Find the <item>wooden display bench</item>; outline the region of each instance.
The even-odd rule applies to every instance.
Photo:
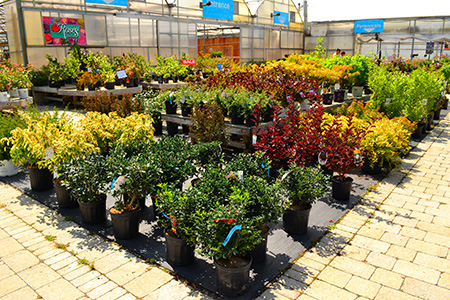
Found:
[[[185,87],[187,87],[188,83],[184,82],[180,82],[174,83],[172,82],[160,84],[156,81],[151,81],[153,82],[142,82],[141,84],[147,89],[161,90],[174,89],[179,89]]]
[[[10,109],[16,107],[20,108],[23,107],[27,106],[33,103],[33,97],[28,97],[24,99],[16,98],[11,99],[6,103],[0,102],[0,109]]]
[[[252,128],[244,125],[236,125],[226,122],[225,125],[227,134],[235,135],[241,137],[241,140],[234,140],[230,139],[228,142],[227,146],[238,149],[248,152],[252,151]],[[168,122],[174,123],[182,125],[188,125],[186,126],[193,125],[189,117],[185,117],[181,115],[175,114],[168,114],[162,113],[162,119]],[[195,134],[189,133],[192,140],[195,141]]]
[[[97,95],[102,93],[106,93],[115,95],[132,94],[136,94],[142,92],[142,86],[128,88],[121,86],[115,86],[115,89],[110,90],[103,87],[101,87],[94,91],[89,91],[86,89],[83,91],[77,90],[75,85],[67,85],[60,88],[54,88],[47,86],[33,86],[32,89],[34,100],[36,104],[45,104],[49,101],[58,101],[64,103],[72,102],[73,103],[81,103],[80,99],[84,97],[88,97]]]

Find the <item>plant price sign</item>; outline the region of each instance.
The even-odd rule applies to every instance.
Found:
[[[45,45],[72,45],[76,44],[81,45],[86,45],[86,33],[85,28],[84,19],[57,17],[51,17],[43,16],[43,25],[44,33]]]

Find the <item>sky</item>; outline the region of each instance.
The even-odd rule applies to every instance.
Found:
[[[308,0],[308,21],[315,21],[348,20],[387,18],[411,17],[426,16],[450,16],[450,0],[427,0],[425,1],[411,0],[326,0]]]

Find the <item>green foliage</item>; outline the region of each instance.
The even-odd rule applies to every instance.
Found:
[[[193,155],[195,162],[196,166],[202,169],[205,169],[211,164],[217,165],[222,159],[223,154],[222,153],[222,149],[219,142],[215,141],[216,142],[202,143],[198,143],[193,145],[192,151],[193,149]]]
[[[243,171],[244,176],[256,176],[269,181],[269,170],[271,166],[271,161],[265,157],[263,153],[258,152],[254,153],[240,153],[236,155],[226,164],[225,169],[228,172],[232,172]]]
[[[162,121],[161,114],[163,110],[163,105],[162,98],[158,97],[158,93],[152,90],[144,91],[140,93],[133,96],[133,101],[137,103],[142,103],[144,113],[149,114],[152,118],[155,123]]]
[[[208,142],[218,141],[222,143],[227,143],[227,137],[223,113],[221,109],[217,103],[213,103],[209,104],[205,103],[202,107],[198,106],[194,107],[194,108],[190,117],[191,118],[192,126],[189,127],[190,130],[195,136],[196,141],[203,143]]]
[[[282,180],[281,185],[287,193],[292,208],[297,208],[302,209],[307,208],[321,198],[326,197],[329,189],[328,185],[329,181],[329,176],[323,173],[323,172],[320,168],[312,167],[306,167],[296,166],[295,164],[291,164],[288,170],[283,171],[281,175]]]
[[[4,111],[0,111],[0,160],[8,160],[11,158],[10,153],[12,147],[12,143],[8,143],[8,139],[11,137],[11,133],[14,129],[19,128],[17,129],[22,129],[26,128],[27,124],[24,118],[16,111],[10,112]]]
[[[64,167],[60,168],[63,170],[62,176],[66,179],[61,183],[69,189],[72,196],[77,200],[81,202],[93,202],[100,199],[106,193],[109,188],[110,183],[112,179],[108,171],[110,166],[109,165],[106,157],[99,153],[91,153],[81,158],[73,159],[63,163]]]

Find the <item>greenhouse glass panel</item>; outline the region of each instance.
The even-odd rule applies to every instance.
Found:
[[[162,47],[171,47],[172,45],[172,40],[171,35],[167,34],[160,34],[159,37],[159,46]]]
[[[130,30],[129,19],[120,17],[112,16],[107,16],[107,25],[108,37],[109,45],[114,46],[130,46]]]
[[[164,57],[168,57],[174,54],[176,54],[172,48],[160,48],[160,56]]]
[[[444,32],[446,33],[450,33],[450,18],[446,18],[445,21]]]
[[[158,22],[158,29],[160,33],[171,33],[171,22],[159,21]]]
[[[251,29],[247,27],[242,27],[241,30],[241,36],[244,37],[251,37]]]
[[[155,31],[155,24],[153,20],[149,19],[140,19],[140,32],[141,46],[147,47],[150,46],[156,46]]]
[[[435,19],[433,20],[417,20],[416,23],[416,33],[442,33],[443,27],[443,19]]]
[[[121,56],[125,53],[131,53],[131,48],[125,47],[111,47],[111,56],[113,57],[117,56]]]
[[[241,53],[241,58],[244,59],[251,59],[251,50],[247,49],[242,49],[240,53]]]
[[[248,38],[242,38],[241,41],[241,47],[244,48],[249,49],[247,48],[252,48],[252,39]]]
[[[330,23],[329,25],[329,29],[328,33],[331,35],[352,35],[354,31],[354,23]]]
[[[42,24],[42,20],[40,12],[36,11],[25,11],[23,12],[24,16],[25,28],[27,45],[37,45],[41,46],[44,45],[44,40],[43,29],[42,25],[38,26],[36,25],[38,24]]]
[[[384,23],[384,33],[405,33],[405,34],[410,32],[410,21],[396,21],[386,20]],[[411,22],[411,26],[413,26],[413,22]]]
[[[131,46],[140,46],[139,43],[139,20],[137,19],[131,18],[130,21],[131,37],[130,35],[131,41]]]
[[[328,25],[326,24],[311,24],[311,31],[310,29],[311,36],[319,37],[320,36],[326,36],[328,31]]]
[[[107,45],[106,31],[106,27],[105,16],[85,15],[86,37],[88,45]]]
[[[337,37],[329,37],[328,42],[328,49],[330,49],[330,50],[339,48],[340,49],[353,49],[353,36],[341,36]]]
[[[179,35],[180,43],[180,47],[185,47],[185,48],[189,47],[189,37],[186,35]]]

